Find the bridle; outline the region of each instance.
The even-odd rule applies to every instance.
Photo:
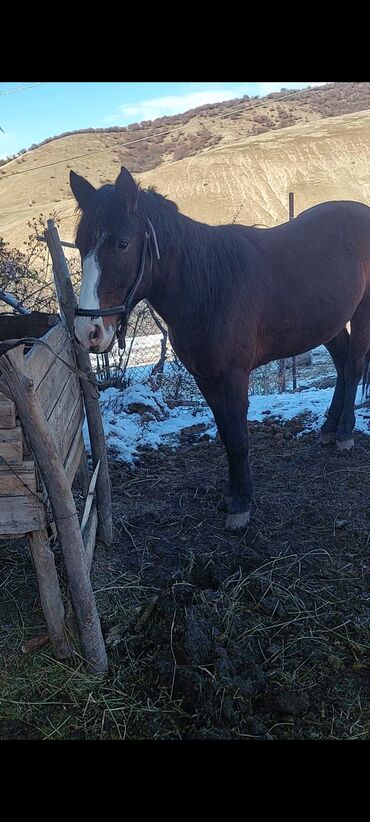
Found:
[[[153,240],[155,247],[157,259],[160,259],[158,244],[156,234],[153,226],[149,218],[145,216],[144,218],[148,228],[145,232],[144,237],[144,241],[138,273],[123,303],[119,305],[104,309],[84,309],[77,307],[75,310],[75,315],[93,318],[100,317],[121,315],[117,325],[116,332],[118,340],[122,339],[123,330],[132,307],[133,299],[141,283],[144,274],[148,249],[150,254],[150,271],[152,270],[153,262],[153,255],[150,241]]]

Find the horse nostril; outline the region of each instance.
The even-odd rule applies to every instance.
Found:
[[[98,341],[100,336],[100,330],[98,325],[94,325],[94,330],[90,332],[89,337],[89,341],[93,343]]]

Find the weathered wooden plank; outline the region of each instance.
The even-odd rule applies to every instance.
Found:
[[[94,468],[100,458],[101,464],[96,490],[99,522],[99,538],[109,545],[113,540],[112,511],[111,500],[111,488],[105,439],[99,403],[99,397],[91,385],[86,380],[81,380],[93,459]],[[67,263],[60,242],[58,231],[55,226],[53,220],[48,220],[48,227],[45,234],[53,263],[53,272],[61,314],[65,319],[69,331],[73,336],[74,314],[77,303],[73,290]],[[89,355],[80,347],[76,347],[76,357],[78,368],[86,374],[91,374],[91,365]]]
[[[15,404],[11,400],[6,398],[4,394],[0,393],[0,429],[7,428],[14,428],[16,424],[16,413]]]
[[[58,359],[56,359],[45,374],[38,386],[36,390],[44,413],[48,420],[54,407],[59,401],[59,399],[72,373],[69,368]],[[62,350],[63,359],[75,365],[73,350],[73,343],[70,339]],[[74,375],[74,379],[78,382],[78,377]]]
[[[59,445],[65,432],[72,412],[80,395],[80,387],[78,382],[72,372],[70,372],[67,380],[47,419],[51,433]]]
[[[83,412],[80,385],[74,374],[71,374],[69,379],[63,391],[48,420],[48,424],[56,446],[63,463],[67,454],[76,429],[79,423],[83,418]]]
[[[26,373],[30,376],[33,381],[35,389],[37,389],[43,378],[55,361],[60,362],[54,354],[59,354],[63,357],[63,350],[69,340],[70,336],[68,332],[62,323],[57,323],[47,334],[42,337],[42,341],[47,343],[52,350],[40,345],[34,345],[30,352],[25,357]]]
[[[76,508],[71,489],[32,382],[24,372],[23,351],[17,348],[0,357],[0,367],[15,399],[21,420],[37,459],[49,497],[64,558],[67,574],[69,591],[77,621],[82,653],[88,661],[90,671],[99,674],[105,674],[108,666],[106,651],[91,583],[86,570],[85,551],[80,530]]]
[[[81,393],[72,412],[71,413],[68,426],[65,432],[65,436],[61,452],[64,462],[65,462],[72,443],[77,433],[82,431],[85,416],[84,413],[83,399]]]
[[[81,433],[81,455],[79,464],[76,472],[75,479],[80,487],[85,498],[86,497],[88,490],[90,482],[90,476],[89,472],[87,456],[84,443],[82,432]]]
[[[81,522],[81,532],[83,536],[91,509],[93,501],[96,483],[97,478],[100,466],[100,460],[96,466],[94,471],[90,482],[87,496],[85,502],[85,506]]]
[[[84,453],[86,458],[82,430],[84,415],[82,396],[80,396],[74,409],[71,414],[62,444],[58,443],[58,450],[60,455],[64,462],[64,470],[71,487],[78,468],[81,459]],[[46,502],[47,496],[45,488],[42,501]]]
[[[65,460],[64,468],[71,487],[82,456],[84,452],[84,444],[80,427],[79,427],[76,432],[72,443],[71,444],[68,454]]]
[[[0,532],[2,536],[9,535],[14,536],[41,529],[46,527],[46,518],[44,506],[32,495],[27,496],[16,496],[0,497]]]
[[[17,496],[23,495],[25,496],[29,495],[30,491],[36,492],[37,488],[35,465],[34,461],[25,461],[19,464],[12,464],[12,470],[5,465],[0,461],[0,496],[8,496],[12,495]]]
[[[23,459],[23,444],[22,431],[21,427],[17,426],[15,428],[9,429],[4,429],[0,430],[0,457],[2,457],[9,463],[21,463]]]
[[[33,559],[38,581],[41,601],[51,643],[55,654],[58,659],[62,659],[71,655],[73,650],[69,643],[65,634],[65,613],[55,563],[54,556],[46,530],[28,533],[29,546]]]
[[[86,555],[86,564],[87,572],[90,576],[92,567],[96,539],[96,535],[98,522],[98,518],[96,500],[93,500],[91,511],[83,535],[83,539]],[[76,623],[75,618],[71,604],[69,604],[66,616],[66,625],[74,637],[76,634]]]

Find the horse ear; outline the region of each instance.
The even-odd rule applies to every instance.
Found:
[[[137,210],[137,205],[139,193],[139,188],[129,171],[125,167],[121,167],[121,171],[116,181],[115,185],[117,193],[124,202],[128,212]]]
[[[72,169],[70,172],[70,183],[71,189],[80,208],[85,211],[92,197],[96,190],[94,186],[83,177],[77,174]]]

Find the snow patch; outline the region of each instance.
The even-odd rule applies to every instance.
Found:
[[[206,434],[211,438],[216,437],[217,431],[213,416],[209,407],[200,403],[193,408],[183,404],[172,408],[167,406],[161,390],[154,391],[149,385],[135,384],[124,390],[113,388],[106,389],[100,396],[103,425],[107,443],[122,460],[130,462],[138,455],[138,449],[143,446],[155,448],[162,444],[169,444],[176,448],[180,443],[180,432],[186,429],[202,423],[201,436]],[[266,412],[287,422],[302,413],[309,412],[305,429],[302,433],[311,430],[319,430],[325,419],[325,413],[331,402],[334,388],[319,389],[312,388],[298,392],[273,393],[266,395],[251,395],[248,413],[249,420],[261,421],[266,419]],[[370,408],[361,408],[356,410],[356,430],[370,434]],[[86,445],[89,449],[87,426],[85,422],[83,431]],[[361,385],[357,390],[356,402],[361,403]]]

